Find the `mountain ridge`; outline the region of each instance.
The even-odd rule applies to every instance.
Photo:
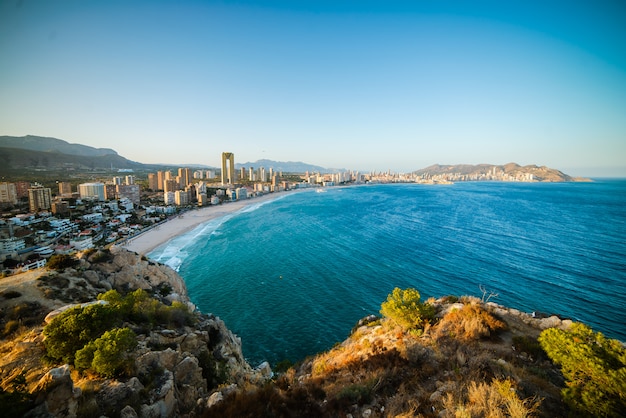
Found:
[[[70,143],[64,140],[51,137],[44,137],[32,135],[27,135],[22,137],[8,136],[0,136],[0,147],[20,149],[45,152],[53,152],[70,155],[95,157],[109,155],[119,155],[115,150],[108,148],[98,148],[76,143]]]
[[[55,138],[30,135],[20,137],[0,135],[0,172],[23,169],[37,170],[74,169],[100,169],[112,167],[126,169],[150,169],[154,167],[181,166],[180,164],[147,164],[130,160],[122,156],[115,150],[108,148],[96,148]],[[523,178],[534,181],[553,182],[588,181],[588,179],[572,177],[558,170],[544,166],[530,165],[522,166],[512,162],[503,165],[491,164],[458,164],[454,165],[438,164],[415,170],[411,173],[429,179],[435,177],[441,180],[456,181],[481,180],[513,180]],[[268,159],[260,159],[253,162],[236,163],[234,168],[250,167],[272,169],[277,172],[296,173],[312,172],[329,173],[348,171],[344,168],[328,168],[299,161],[276,161]],[[188,164],[186,166],[220,168],[207,165]]]

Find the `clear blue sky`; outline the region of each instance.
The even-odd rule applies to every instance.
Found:
[[[265,158],[361,170],[411,171],[435,163],[508,163],[547,165],[577,175],[626,175],[626,2],[621,0],[559,1],[461,1],[431,0],[395,1],[180,1],[0,0],[0,135],[35,135],[56,137],[74,143],[113,148],[127,158],[146,163],[199,163],[218,166],[222,151],[234,152],[237,163]]]

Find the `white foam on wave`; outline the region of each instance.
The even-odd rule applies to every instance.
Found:
[[[234,214],[230,214],[206,222],[201,224],[189,231],[173,238],[165,243],[156,248],[148,254],[148,257],[160,263],[166,264],[175,271],[179,271],[180,267],[190,254],[185,249],[194,244],[201,238],[209,239],[223,223],[232,218]]]
[[[270,200],[264,201],[246,206],[237,211],[205,222],[185,233],[175,237],[151,251],[147,256],[156,261],[167,265],[178,272],[181,266],[189,256],[189,252],[185,251],[190,245],[194,245],[200,238],[209,239],[213,236],[218,236],[222,234],[217,230],[221,225],[239,214],[253,212],[268,203],[283,199],[286,195]]]

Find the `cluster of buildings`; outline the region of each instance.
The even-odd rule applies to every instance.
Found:
[[[134,235],[144,228],[161,221],[185,208],[192,206],[214,205],[224,202],[245,199],[258,195],[303,187],[328,186],[350,182],[367,182],[369,177],[352,172],[330,174],[308,173],[290,181],[283,179],[282,173],[276,172],[273,168],[235,167],[234,153],[223,153],[221,170],[219,179],[215,170],[193,170],[179,167],[175,175],[169,169],[148,174],[147,178],[138,182],[135,176],[128,172],[105,181],[81,183],[74,187],[68,181],[57,182],[58,192],[38,183],[22,182],[0,182],[0,209],[6,210],[0,221],[0,262],[7,260],[21,260],[27,265],[40,266],[41,260],[55,253],[79,251],[111,243]],[[28,213],[21,210],[28,201]],[[142,188],[139,182],[147,189],[142,197]]]

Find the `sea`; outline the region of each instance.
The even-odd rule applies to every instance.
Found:
[[[583,322],[611,338],[626,341],[626,179],[599,179],[589,183],[535,183],[463,182],[449,185],[379,184],[279,193],[277,199],[250,205],[239,211],[210,221],[152,251],[149,258],[172,266],[185,280],[190,298],[202,312],[217,315],[242,339],[244,356],[253,365],[266,361],[273,365],[284,360],[295,362],[325,350],[346,338],[359,319],[379,312],[381,304],[395,287],[418,289],[423,299],[448,295],[472,295],[527,312],[553,314]]]

